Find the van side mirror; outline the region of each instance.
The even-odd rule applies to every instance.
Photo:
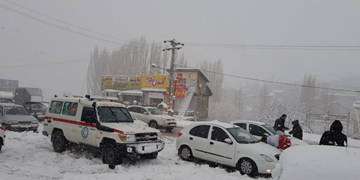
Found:
[[[227,139],[224,139],[224,142],[231,145],[232,143],[233,145],[233,141],[229,138],[225,138]]]

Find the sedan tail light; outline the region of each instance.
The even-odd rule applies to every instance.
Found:
[[[183,135],[182,132],[178,132],[177,135],[177,137],[181,137]]]

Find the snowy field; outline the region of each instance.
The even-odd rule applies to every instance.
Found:
[[[360,177],[360,171],[359,173],[360,165],[360,149],[356,148],[337,147],[329,146],[325,146],[314,145],[310,146],[295,146],[288,149],[281,154],[280,162],[274,171],[274,179],[283,180],[354,180],[358,180]]]
[[[161,137],[166,143],[165,149],[159,153],[158,159],[154,160],[146,160],[140,161],[133,165],[128,163],[117,166],[115,170],[110,170],[107,165],[104,165],[99,158],[95,158],[88,152],[78,152],[75,150],[67,151],[61,154],[55,153],[52,148],[49,138],[37,133],[28,132],[22,133],[11,132],[7,131],[7,135],[5,145],[0,153],[0,180],[63,180],[95,180],[99,179],[104,180],[110,179],[145,180],[196,180],[200,179],[213,180],[223,179],[230,180],[249,180],[249,177],[240,175],[237,171],[230,173],[221,168],[212,168],[205,164],[197,164],[180,160],[176,154],[175,145],[175,138],[167,136]],[[301,177],[311,170],[311,174],[319,175],[315,179],[324,179],[329,180],[327,176],[322,174],[327,168],[314,168],[325,166],[337,173],[345,172],[350,175],[354,175],[354,173],[359,173],[360,165],[359,161],[360,157],[360,141],[356,140],[350,139],[348,144],[356,149],[348,148],[337,152],[336,147],[331,147],[317,151],[311,146],[299,146],[300,148],[289,149],[282,154],[281,159],[282,165],[288,168],[281,169],[281,179],[285,180],[295,175]],[[311,144],[318,142],[320,135],[304,134],[304,139]],[[337,159],[323,160],[329,156],[335,156]],[[327,162],[331,162],[332,166],[328,166]],[[338,168],[338,170],[334,171],[333,168]],[[308,148],[305,151],[301,148]],[[324,151],[329,151],[329,153],[324,153]]]
[[[228,180],[251,179],[246,176],[241,176],[239,172],[228,173],[223,168],[212,168],[205,164],[201,165],[189,162],[184,162],[177,157],[175,147],[175,138],[163,137],[163,139],[166,143],[166,147],[163,151],[159,153],[158,159],[154,160],[145,160],[132,165],[128,164],[117,166],[115,170],[111,170],[98,159],[87,153],[80,153],[67,151],[61,154],[55,153],[52,148],[49,138],[39,134],[29,132],[25,133],[7,132],[6,143],[0,155],[0,180],[59,180],[63,179],[70,180],[93,180],[98,179],[105,180],[109,179],[144,180],[180,180],[184,179],[189,180],[200,180],[198,179],[215,180],[224,179]]]

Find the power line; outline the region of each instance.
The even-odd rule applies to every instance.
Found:
[[[235,78],[247,80],[260,82],[272,84],[282,85],[296,87],[302,87],[320,89],[325,90],[336,91],[349,92],[356,93],[360,93],[360,90],[356,90],[341,88],[332,88],[317,86],[313,86],[300,84],[287,82],[279,81],[275,81],[262,79],[251,77],[234,74],[218,72],[214,71],[201,69],[203,71],[210,73],[218,74],[221,75]]]
[[[232,43],[234,44],[228,43],[203,43],[189,42],[185,42],[188,46],[195,47],[212,47],[233,48],[251,49],[270,50],[299,50],[320,51],[360,51],[360,45],[313,45],[305,44],[307,45],[287,44],[240,44]]]
[[[95,31],[92,30],[86,27],[73,24],[59,18],[53,17],[36,10],[27,7],[21,4],[8,0],[2,0],[12,5],[35,14],[37,14],[37,16],[19,10],[4,4],[0,4],[0,8],[2,8],[11,11],[20,15],[34,20],[46,25],[55,27],[55,28],[75,34],[77,34],[87,38],[114,44],[121,45],[125,43],[111,39],[120,39],[115,36]],[[226,43],[204,43],[190,42],[186,42],[187,45],[191,47],[211,47],[234,48],[248,49],[265,50],[294,50],[317,51],[360,51],[360,45],[313,45],[305,44],[307,45],[291,44],[248,44]],[[45,17],[54,21],[54,22],[44,20],[39,17],[39,15]],[[102,37],[95,36],[90,34],[96,34],[102,36]],[[76,31],[70,28],[74,28],[80,30],[80,31]],[[87,33],[81,32],[82,31],[88,32]],[[57,24],[61,23],[62,25]]]
[[[71,60],[67,60],[59,61],[47,62],[37,63],[25,64],[9,65],[4,65],[0,66],[0,69],[6,69],[21,68],[25,68],[33,66],[37,67],[41,67],[45,65],[52,65],[67,64],[71,64],[85,62],[89,62],[88,60],[78,59],[75,59]]]
[[[89,39],[101,41],[109,43],[118,45],[122,45],[124,43],[116,41],[107,39],[100,37],[95,36],[79,31],[74,30],[66,26],[60,25],[56,23],[44,20],[29,13],[24,12],[6,5],[2,4],[0,4],[0,8],[10,11],[22,16],[36,21],[43,24],[56,28],[60,30],[68,32],[79,35],[85,37]]]
[[[85,31],[95,34],[97,34],[104,37],[109,37],[117,39],[118,38],[112,35],[107,34],[100,32],[94,31],[89,28],[84,26],[80,26],[66,21],[59,18],[54,17],[41,12],[34,9],[32,9],[14,1],[8,0],[2,0],[4,1],[15,6],[19,8],[24,9],[28,11],[47,18],[51,19],[55,21],[66,25],[71,26],[74,28],[76,28]]]

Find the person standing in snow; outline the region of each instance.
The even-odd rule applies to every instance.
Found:
[[[329,131],[325,131],[322,136],[320,140],[319,145],[325,145],[342,146],[347,146],[347,136],[342,133],[343,128],[342,124],[339,120],[335,120],[331,125]]]
[[[280,118],[276,119],[275,122],[274,127],[273,127],[275,131],[280,131],[284,132],[286,128],[285,127],[285,121],[287,117],[286,113],[285,115],[284,113]]]
[[[293,128],[292,129],[289,133],[290,134],[294,137],[299,139],[302,140],[303,138],[303,131],[300,125],[298,120],[293,120],[295,121],[292,121]]]

